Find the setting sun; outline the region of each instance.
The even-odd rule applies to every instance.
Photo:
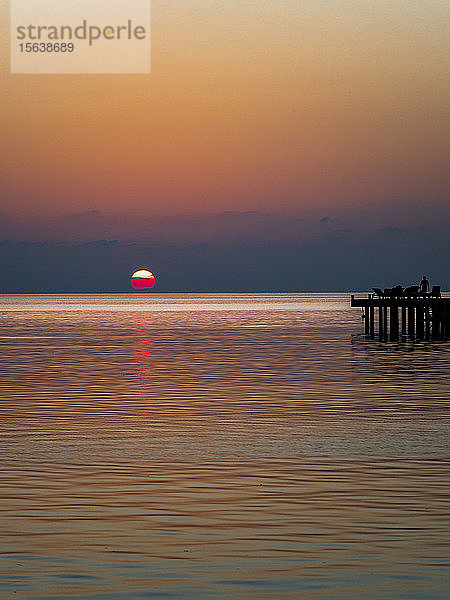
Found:
[[[131,284],[134,289],[142,290],[146,289],[150,289],[154,287],[155,283],[155,276],[150,271],[146,270],[139,270],[134,272],[131,278]]]

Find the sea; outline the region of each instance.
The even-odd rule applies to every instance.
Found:
[[[364,337],[360,309],[350,308],[350,294],[89,294],[84,295],[0,295],[0,598],[114,600],[132,599],[235,600],[447,600],[450,596],[450,494],[449,411],[450,403],[450,341],[381,341]]]

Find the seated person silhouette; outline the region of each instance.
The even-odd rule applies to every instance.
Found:
[[[425,275],[424,275],[420,284],[420,294],[424,296],[429,292],[429,282],[426,277]]]

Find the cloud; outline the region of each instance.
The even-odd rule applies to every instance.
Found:
[[[406,233],[421,228],[432,233],[447,227],[450,220],[450,206],[428,204],[409,203],[408,210],[404,202],[374,204],[353,209],[343,209],[330,216],[324,216],[321,210],[288,214],[267,213],[256,211],[241,212],[203,213],[165,217],[143,217],[125,214],[107,214],[93,210],[76,214],[65,214],[49,218],[34,218],[24,219],[0,214],[0,238],[16,241],[41,242],[46,240],[50,242],[65,241],[81,244],[101,240],[118,240],[122,243],[136,243],[187,244],[199,242],[210,243],[256,243],[268,241],[279,242],[309,240],[321,237],[331,224],[343,233],[349,230],[362,235]]]
[[[406,229],[402,227],[390,226],[385,226],[387,227],[380,228],[378,231],[385,233],[399,233],[407,231]]]
[[[130,292],[129,280],[131,273],[139,268],[150,268],[157,276],[157,292],[189,291],[198,292],[251,292],[342,291],[370,289],[374,284],[389,287],[398,283],[408,285],[415,284],[422,272],[426,272],[434,283],[440,284],[445,289],[450,289],[450,279],[447,263],[450,246],[448,235],[433,238],[433,245],[418,243],[405,244],[403,236],[388,236],[382,245],[376,233],[368,237],[357,234],[333,236],[297,241],[246,243],[138,244],[122,243],[116,240],[96,240],[88,244],[56,243],[31,244],[6,241],[0,243],[0,285],[2,293],[79,292]]]
[[[450,288],[447,260],[450,250],[448,230],[450,207],[429,204],[413,205],[407,212],[403,203],[379,204],[349,210],[343,210],[329,218],[331,223],[339,222],[338,228],[322,227],[320,211],[298,214],[281,214],[228,212],[141,219],[127,215],[109,215],[94,211],[45,219],[23,220],[6,216],[0,225],[0,278],[2,292],[91,291],[129,291],[129,275],[139,267],[148,267],[158,275],[157,291],[305,291],[367,289],[379,283],[386,288],[399,283],[414,284],[423,271],[444,288]]]
[[[79,245],[79,247],[108,247],[117,245],[120,242],[117,240],[94,240],[96,241],[87,242]]]

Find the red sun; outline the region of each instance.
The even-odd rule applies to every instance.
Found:
[[[131,280],[131,284],[134,289],[141,290],[150,289],[154,287],[155,283],[155,276],[150,271],[146,270],[139,270],[132,274]]]

